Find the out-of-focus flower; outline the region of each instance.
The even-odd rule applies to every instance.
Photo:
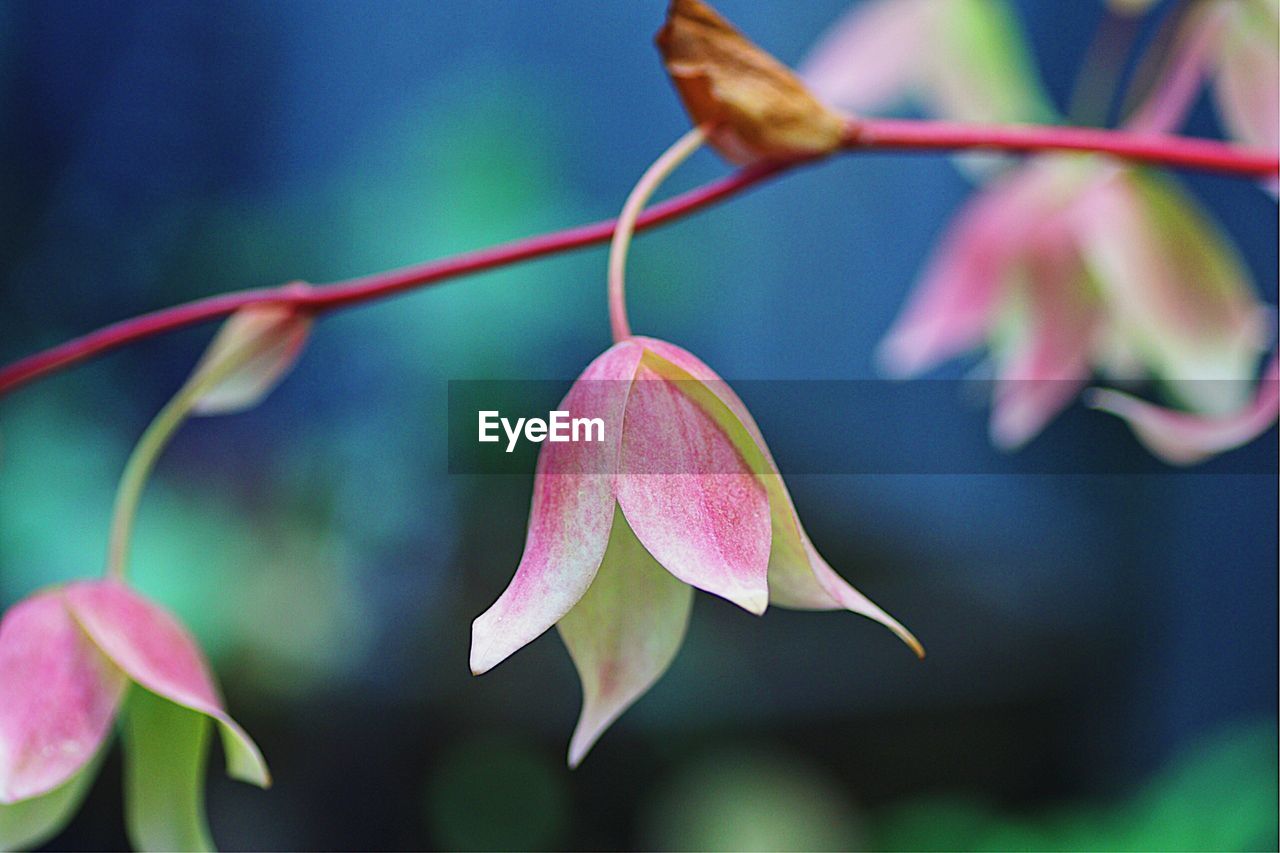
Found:
[[[731,162],[745,164],[760,160],[818,156],[832,152],[840,144],[845,124],[843,117],[817,100],[791,70],[747,39],[703,0],[672,0],[666,22],[655,39],[666,67],[695,125],[708,128],[708,142]]]
[[[1114,12],[1119,14],[1133,16],[1144,14],[1150,10],[1159,0],[1106,0],[1107,7]]]
[[[1227,133],[1242,143],[1271,150],[1280,150],[1280,0],[1208,0],[1192,7],[1179,28],[1171,61],[1151,93],[1127,124],[1134,131],[1172,132],[1180,126],[1194,102],[1206,77],[1211,79],[1215,103]]]
[[[172,616],[114,580],[74,583],[42,592],[14,606],[0,623],[0,849],[35,846],[69,822],[90,784],[115,718],[123,711],[123,736],[126,753],[126,819],[132,842],[140,849],[205,849],[211,847],[203,812],[203,778],[212,724],[219,726],[230,776],[264,787],[270,784],[268,770],[256,745],[226,713],[206,663],[192,638]]]
[[[576,766],[602,732],[663,674],[682,642],[694,587],[719,595],[758,615],[772,603],[800,609],[849,609],[885,624],[919,653],[919,643],[896,621],[839,577],[815,550],[798,519],[792,501],[760,433],[741,401],[714,372],[683,349],[656,339],[633,337],[616,344],[589,365],[559,407],[577,417],[601,418],[604,442],[545,443],[540,454],[525,550],[513,581],[494,605],[474,622],[471,667],[479,675],[556,624],[583,682],[584,702],[568,758]]]
[[[1180,402],[1203,414],[1224,414],[1243,405],[1244,383],[1237,381],[1251,377],[1260,352],[1268,345],[1267,312],[1254,296],[1248,273],[1225,238],[1189,197],[1158,177],[1091,158],[1056,156],[1037,158],[988,186],[966,203],[940,244],[912,298],[881,346],[882,361],[889,373],[912,376],[964,351],[988,345],[997,371],[992,428],[993,441],[1004,447],[1016,447],[1029,440],[1076,395],[1095,370],[1125,376],[1144,373],[1161,379]]]
[[[857,4],[823,36],[800,67],[800,74],[816,95],[836,107],[863,114],[880,112],[913,100],[928,113],[948,119],[985,122],[1050,121],[1055,118],[1012,10],[1001,0],[870,0]]]
[[[236,413],[256,406],[280,383],[296,363],[307,341],[313,320],[310,315],[290,305],[265,303],[240,309],[226,320],[202,356],[188,382],[199,383],[213,372],[224,372],[227,361],[234,360],[235,366],[200,395],[192,410],[194,414],[208,415]],[[298,292],[306,292],[310,285],[296,281],[289,288]]]
[[[1172,464],[1189,465],[1247,443],[1267,431],[1280,417],[1280,353],[1272,358],[1256,390],[1253,400],[1238,411],[1220,416],[1205,416],[1161,407],[1121,392],[1109,389],[1093,389],[1087,397],[1089,404],[1095,408],[1113,413],[1127,421],[1136,434],[1150,450]]]

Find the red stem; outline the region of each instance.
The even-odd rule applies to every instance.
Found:
[[[850,146],[875,149],[936,150],[980,149],[1018,153],[1050,151],[1069,151],[1109,154],[1123,159],[1157,165],[1222,173],[1234,176],[1260,179],[1275,176],[1280,169],[1276,153],[1246,148],[1214,140],[1080,127],[985,125],[913,120],[874,120],[852,128]]]
[[[221,294],[127,319],[14,362],[0,370],[0,396],[38,378],[141,339],[219,318],[256,303],[290,303],[315,314],[385,297],[460,276],[609,241],[616,221],[609,220],[527,238],[447,258],[323,286],[303,287],[293,284]],[[850,123],[843,148],[847,150],[952,150],[979,149],[1016,153],[1063,151],[1100,153],[1151,164],[1216,172],[1244,178],[1269,178],[1280,173],[1278,155],[1211,140],[1087,128],[963,124],[921,120],[864,120]],[[648,208],[637,221],[638,231],[680,218],[737,194],[798,163],[756,165]]]

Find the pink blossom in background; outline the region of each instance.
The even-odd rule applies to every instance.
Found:
[[[1214,102],[1227,133],[1239,142],[1269,150],[1280,150],[1280,0],[1208,0],[1190,8],[1178,31],[1172,58],[1161,79],[1126,124],[1129,129],[1172,134],[1180,128],[1207,80],[1210,84]]]
[[[1000,447],[1020,447],[1071,401],[1095,371],[1127,378],[1149,376],[1162,379],[1177,398],[1197,412],[1219,414],[1239,408],[1259,355],[1269,343],[1268,311],[1256,297],[1248,273],[1223,235],[1196,205],[1170,182],[1093,158],[1056,156],[1036,158],[987,186],[966,203],[941,240],[918,285],[880,348],[881,362],[891,375],[911,377],[961,353],[986,348],[997,373],[991,436]]]
[[[1000,447],[1016,448],[1032,438],[1075,397],[1095,373],[1124,379],[1157,378],[1190,412],[1217,417],[1244,406],[1259,357],[1274,337],[1273,325],[1230,241],[1188,195],[1164,178],[1090,157],[1055,155],[1037,157],[994,177],[964,205],[942,237],[901,314],[880,346],[880,361],[889,374],[909,378],[968,351],[986,350],[995,373],[991,438]],[[908,101],[939,117],[971,121],[1030,121],[1052,116],[1007,4],[987,0],[873,0],[855,5],[818,43],[801,69],[808,83],[829,102],[857,113],[882,111]],[[1193,8],[1183,23],[1174,60],[1130,122],[1130,130],[1171,133],[1181,122],[1209,74],[1226,124],[1241,141],[1276,148],[1280,71],[1276,66],[1277,0],[1215,0]],[[1125,3],[1120,11],[1141,14],[1144,3]]]
[[[1005,0],[870,0],[856,4],[821,36],[800,67],[800,75],[817,96],[833,106],[858,114],[879,113],[913,103],[932,115],[956,120],[982,122],[1052,121],[1057,117],[1045,94],[1015,15]]]
[[[1204,416],[1160,407],[1125,393],[1109,389],[1093,389],[1086,398],[1093,408],[1113,413],[1127,421],[1139,438],[1151,451],[1172,464],[1189,465],[1245,444],[1266,432],[1280,417],[1280,355],[1274,355],[1257,387],[1254,398],[1238,411],[1217,416]]]

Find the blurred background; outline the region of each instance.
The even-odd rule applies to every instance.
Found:
[[[558,639],[548,634],[482,679],[468,674],[469,623],[504,589],[521,553],[532,477],[446,473],[446,382],[479,378],[571,380],[608,342],[602,248],[500,270],[324,319],[296,371],[263,405],[243,415],[190,422],[161,461],[140,513],[132,572],[142,590],[180,614],[210,653],[233,713],[264,748],[278,783],[266,794],[211,774],[209,817],[222,848],[635,848],[1276,849],[1277,498],[1274,474],[1027,475],[985,443],[985,411],[957,394],[914,422],[859,421],[857,443],[868,450],[904,434],[954,455],[957,474],[802,476],[788,481],[808,530],[834,567],[916,631],[931,654],[920,664],[887,632],[851,614],[771,611],[761,620],[699,594],[686,644],[670,671],[572,773],[563,760],[580,701],[577,678]],[[0,361],[10,360],[117,319],[198,296],[299,278],[322,283],[613,215],[643,168],[688,126],[650,42],[665,10],[663,0],[416,0],[178,3],[9,0],[0,6]],[[874,378],[873,354],[933,241],[972,186],[946,157],[841,157],[638,240],[631,261],[632,325],[688,347],[730,379]],[[147,341],[0,400],[0,604],[7,606],[44,585],[101,571],[113,487],[134,439],[186,375],[212,332],[207,326]],[[1063,109],[1104,5],[1028,0],[1016,4],[1051,94]],[[1248,183],[1188,175],[1187,184],[1238,241],[1268,301],[1276,302],[1276,203]],[[763,45],[793,64],[847,3],[722,0],[721,9]],[[1124,455],[1144,453],[1119,421],[1075,408],[1032,445],[1040,453]],[[119,757],[113,753],[84,809],[53,849],[121,848]],[[775,445],[804,447],[824,440],[763,395],[747,402]],[[674,178],[670,192],[724,173],[725,166],[704,152]],[[1212,110],[1201,102],[1189,132],[1218,135]]]

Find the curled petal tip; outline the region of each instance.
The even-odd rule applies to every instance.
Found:
[[[904,627],[896,623],[888,627],[916,654],[918,659],[923,660],[926,656],[926,650],[916,637]]]

